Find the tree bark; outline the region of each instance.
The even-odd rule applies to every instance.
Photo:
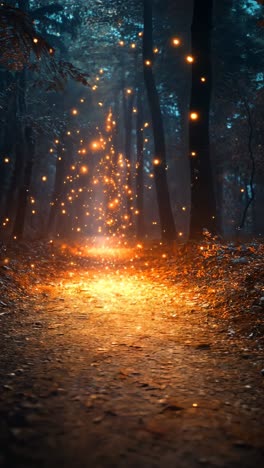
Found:
[[[212,18],[213,0],[194,0],[194,6],[192,28],[192,55],[194,59],[192,75],[192,83],[189,120],[189,147],[191,163],[191,210],[190,233],[190,238],[201,238],[205,228],[214,234],[216,230],[216,207],[210,151],[209,122],[212,82],[211,59],[211,40]],[[192,120],[191,116],[192,112],[197,114],[197,119]]]
[[[136,235],[138,239],[142,239],[144,236],[144,178],[144,154],[143,149],[144,145],[143,126],[143,117],[142,94],[142,90],[139,85],[137,93],[137,110],[136,125],[137,151],[136,174],[136,208],[137,212],[136,219]]]
[[[24,153],[24,157],[26,160],[23,176],[23,181],[19,189],[18,194],[18,201],[16,214],[14,222],[13,231],[13,236],[19,239],[23,237],[24,228],[26,216],[27,205],[29,193],[31,182],[32,170],[34,162],[35,146],[31,127],[25,127],[24,143],[24,147],[22,150]]]
[[[125,153],[127,172],[127,184],[128,188],[127,199],[127,207],[130,223],[132,222],[132,218],[133,212],[132,214],[133,202],[133,194],[128,192],[132,189],[132,169],[133,171],[132,162],[132,135],[133,113],[134,93],[128,94],[126,91],[124,98],[126,101],[125,129]]]
[[[161,228],[161,236],[163,241],[171,241],[175,239],[176,233],[170,198],[166,170],[166,150],[164,129],[159,97],[157,90],[153,69],[153,48],[152,13],[152,0],[143,0],[144,8],[144,23],[143,46],[143,56],[144,78],[148,99],[151,114],[155,153],[154,162],[154,175]]]

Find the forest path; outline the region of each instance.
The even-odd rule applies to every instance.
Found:
[[[210,314],[210,303],[204,302],[194,290],[174,281],[172,277],[173,266],[168,262],[162,269],[149,267],[148,261],[126,262],[120,261],[94,261],[83,269],[76,269],[43,284],[38,281],[34,287],[36,292],[28,296],[10,321],[3,323],[1,353],[2,392],[0,398],[1,425],[0,446],[0,462],[7,468],[45,468],[154,467],[158,468],[229,467],[252,468],[264,465],[263,437],[263,378],[260,373],[262,356],[257,351],[249,351],[245,343],[234,338],[232,330],[226,327],[225,320]]]

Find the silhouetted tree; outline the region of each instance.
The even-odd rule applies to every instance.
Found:
[[[193,18],[191,31],[193,67],[192,72],[192,83],[189,122],[190,120],[189,133],[189,146],[191,165],[191,210],[190,233],[190,238],[197,238],[201,237],[204,229],[208,229],[211,233],[215,233],[216,217],[216,212],[214,188],[210,153],[209,121],[212,81],[211,58],[211,42],[212,14],[213,0],[194,0]]]
[[[166,151],[163,121],[160,105],[159,96],[157,91],[153,69],[153,39],[152,16],[152,0],[144,0],[144,22],[143,45],[143,55],[144,77],[148,99],[152,122],[153,134],[155,153],[153,160],[155,184],[156,188],[162,239],[167,242],[175,239],[176,233],[171,204],[167,179],[166,168]]]

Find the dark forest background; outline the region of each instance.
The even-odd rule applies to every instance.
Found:
[[[263,2],[255,0],[233,0],[197,1],[187,0],[75,1],[20,0],[0,5],[0,194],[1,238],[79,237],[101,235],[184,240],[210,233],[229,238],[263,236],[264,168],[263,163],[264,123]]]

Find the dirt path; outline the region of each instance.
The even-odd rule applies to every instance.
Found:
[[[95,262],[90,268],[69,273],[44,285],[37,282],[34,294],[25,299],[8,320],[0,315],[1,335],[0,453],[0,463],[7,468],[58,468],[141,467],[188,468],[199,467],[252,468],[264,466],[263,423],[263,357],[259,352],[248,349],[248,344],[235,339],[232,329],[227,329],[225,321],[210,314],[210,304],[200,303],[191,291],[172,281],[160,280],[158,270],[148,274],[148,265],[142,261],[135,266],[118,264],[110,266]],[[170,277],[169,265],[166,277]]]

